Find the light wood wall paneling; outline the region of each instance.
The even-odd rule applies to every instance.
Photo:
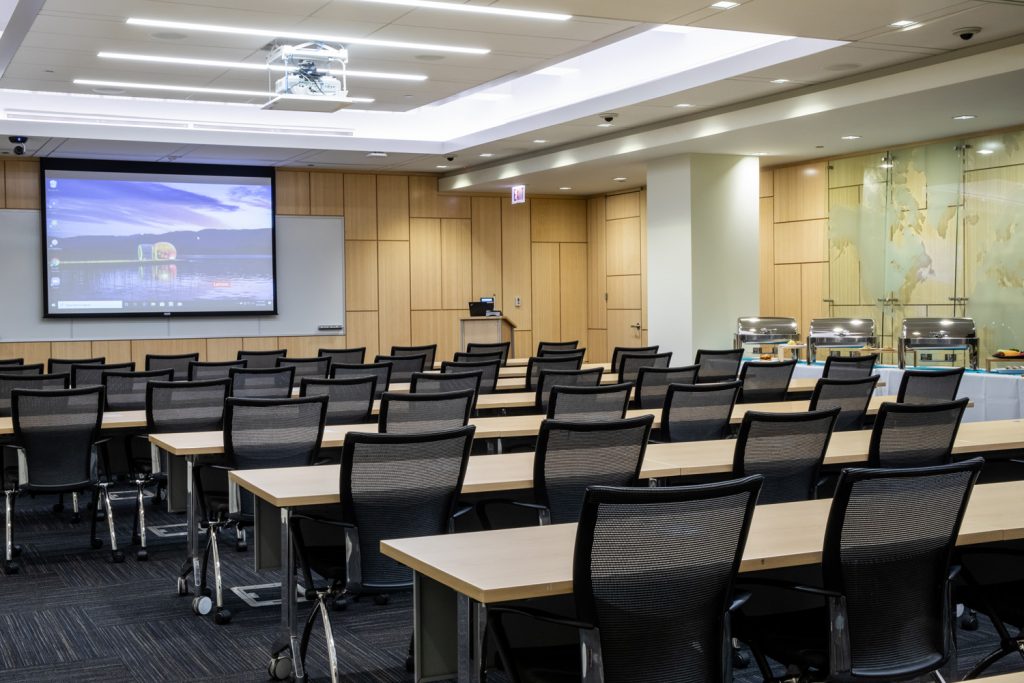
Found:
[[[6,359],[23,358],[26,364],[30,364],[45,363],[51,356],[51,344],[48,342],[6,342],[0,344],[0,359]]]
[[[288,349],[288,357],[301,358],[317,357],[319,348],[323,347],[342,348],[328,343],[339,339],[343,340],[345,337],[335,336],[291,336],[278,338],[281,348]]]
[[[440,225],[441,245],[441,290],[442,308],[465,311],[473,292],[472,243],[472,223],[470,219],[441,219]]]
[[[532,246],[532,290],[539,293],[533,303],[533,320],[532,329],[536,341],[558,341],[562,338],[560,321],[560,266],[559,243],[535,242]]]
[[[495,296],[495,309],[504,310],[505,304],[503,297],[502,276],[501,200],[497,197],[473,197],[472,202],[472,292],[471,299],[477,299],[484,296]]]
[[[144,355],[136,359],[133,353],[133,342],[129,340],[98,340],[91,343],[90,357],[104,357],[107,363],[117,363],[136,362],[136,370],[145,370]]]
[[[409,178],[405,176],[380,175],[376,177],[378,240],[409,240]]]
[[[345,275],[346,311],[361,311],[378,310],[378,242],[369,240],[345,240]]]
[[[526,204],[512,205],[509,198],[502,198],[502,288],[506,301],[503,312],[518,328],[520,332],[531,329],[533,313],[531,249],[530,240],[530,199]],[[520,297],[520,306],[516,307],[516,297]]]
[[[278,170],[276,174],[276,212],[281,215],[310,215],[310,173],[302,171],[290,171]]]
[[[602,196],[589,198],[587,210],[588,230],[588,321],[591,329],[605,329],[607,324],[607,284],[606,280],[607,266],[607,257],[606,198]]]
[[[759,287],[760,299],[759,311],[762,316],[772,316],[774,309],[774,269],[775,265],[774,250],[773,198],[769,196],[760,198],[759,217],[760,265]]]
[[[346,335],[330,335],[320,336],[309,338],[315,341],[315,347],[313,355],[316,356],[320,348],[340,349],[344,349],[348,347],[348,330],[346,329]],[[346,320],[346,328],[351,327]]]
[[[641,249],[640,222],[639,217],[607,221],[607,276],[624,275],[639,275],[641,271]]]
[[[377,311],[365,311],[361,312],[346,312],[346,348],[353,348],[366,347],[366,362],[372,362],[374,356],[380,353],[379,334],[379,316]],[[390,347],[386,350],[390,352]]]
[[[828,171],[826,162],[817,162],[798,166],[776,169],[774,177],[775,223],[828,218],[827,194]]]
[[[37,210],[41,208],[39,173],[39,162],[35,160],[21,161],[7,160],[4,165],[4,184],[6,188],[6,209],[20,209]]]
[[[640,191],[611,195],[606,198],[606,220],[612,220],[636,217],[640,217]]]
[[[379,243],[378,268],[379,310],[379,343],[382,350],[389,352],[392,345],[408,345],[410,341],[410,242],[396,241],[383,241]]]
[[[437,178],[433,176],[410,176],[409,181],[410,216],[414,218],[420,217],[427,218],[471,218],[471,198],[463,195],[439,195],[437,191]]]
[[[600,329],[590,328],[588,331],[588,342],[587,361],[593,363],[610,362],[610,355],[607,346],[607,329]]]
[[[340,173],[316,172],[309,172],[310,214],[320,216],[344,216],[344,175]]]
[[[821,262],[828,260],[827,245],[827,220],[811,220],[805,221],[782,223],[775,222],[773,231],[774,259],[775,264],[794,263]]]
[[[345,234],[346,239],[357,239],[370,240],[377,239],[377,199],[376,176],[360,174],[344,174],[344,200]]]
[[[411,307],[415,310],[435,310],[442,309],[441,220],[436,218],[412,218],[410,222],[410,239],[409,243],[410,257]]]
[[[243,348],[243,342],[242,338],[232,338],[209,338],[206,340],[207,344],[206,361],[227,361],[237,359],[237,352]]]
[[[95,357],[92,354],[92,343],[89,341],[61,341],[51,343],[50,353],[52,358],[71,359],[78,359]]]
[[[580,348],[588,348],[587,285],[587,245],[583,243],[563,243],[559,245],[560,325],[562,338],[566,340],[578,339]]]
[[[809,331],[810,321],[815,318],[828,317],[828,305],[822,300],[828,297],[828,263],[806,263],[801,265],[801,318],[800,325],[802,337],[806,338]]]
[[[277,350],[283,348],[280,344],[279,338],[275,336],[273,337],[248,337],[242,338],[242,349],[248,351],[262,351]]]
[[[640,272],[641,290],[641,317],[643,336],[642,345],[647,346],[646,338],[648,326],[647,283],[648,276],[647,257],[647,192],[644,188],[640,193],[639,203],[640,219],[639,233],[640,237],[640,250],[641,268]]]
[[[773,181],[774,177],[774,172],[771,170],[761,170],[759,178],[759,195],[761,198],[768,197],[772,197],[774,194],[774,185]]]
[[[531,226],[531,239],[535,242],[587,242],[586,199],[563,199],[533,198],[529,203],[531,210],[530,218]]]
[[[608,309],[640,309],[642,296],[640,275],[629,275],[625,276],[611,276],[607,277],[608,300]]]
[[[535,355],[536,351],[536,346],[533,341],[533,334],[531,330],[522,330],[516,329],[514,332],[514,351],[516,356],[525,358]]]
[[[786,264],[784,265],[776,265],[774,269],[775,281],[774,289],[775,293],[775,299],[774,314],[778,316],[795,318],[802,326],[801,308],[802,298],[801,264]]]
[[[137,369],[141,370],[145,369],[145,358],[147,354],[175,355],[189,353],[198,353],[201,361],[205,360],[207,355],[207,339],[158,339],[136,340],[130,341],[129,358],[136,363]],[[93,350],[95,354],[97,346],[100,342],[93,342]]]
[[[5,188],[6,184],[5,180],[6,172],[5,168],[6,164],[0,161],[0,208],[6,208],[6,192]]]
[[[411,344],[416,345],[437,344],[436,360],[450,360],[458,349],[459,341],[459,319],[466,314],[462,311],[448,310],[439,310],[435,311],[412,311],[412,331]]]

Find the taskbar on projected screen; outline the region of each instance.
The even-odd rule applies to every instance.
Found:
[[[226,302],[139,301],[103,300],[60,300],[51,302],[47,314],[51,316],[126,315],[153,316],[219,314],[276,314],[276,303],[270,300],[236,302],[234,304]]]

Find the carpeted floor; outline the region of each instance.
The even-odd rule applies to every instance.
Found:
[[[124,564],[110,564],[107,541],[101,551],[88,546],[88,524],[70,525],[70,513],[55,514],[50,509],[53,499],[19,500],[15,520],[16,540],[25,547],[19,575],[0,577],[0,681],[43,681],[110,682],[207,681],[221,683],[265,680],[269,648],[275,636],[279,613],[277,606],[251,607],[229,591],[226,600],[235,617],[229,626],[216,626],[211,619],[192,615],[189,598],[175,595],[175,578],[185,549],[183,536],[156,536],[156,532],[183,533],[183,516],[167,514],[148,505],[147,514],[152,527],[149,562],[137,562],[129,547]],[[401,595],[382,607],[365,600],[334,614],[332,620],[344,682],[353,683],[411,681],[403,666],[411,627],[411,596]],[[222,556],[228,586],[273,583],[277,572],[256,573],[252,568],[252,551],[237,554],[229,543]],[[996,645],[991,626],[983,621],[980,631],[961,634],[961,672]],[[308,665],[313,680],[328,680],[322,635],[318,633],[312,645]],[[129,540],[132,505],[127,500],[114,505],[122,542]],[[1024,670],[1020,658],[1008,657],[990,673]],[[753,668],[737,672],[736,680],[746,683],[761,680]]]

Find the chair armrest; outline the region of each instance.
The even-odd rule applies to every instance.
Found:
[[[958,564],[950,565],[948,575],[948,580],[952,581],[959,577],[962,570],[962,566]]]
[[[827,598],[840,598],[845,597],[840,593],[817,587],[804,585],[777,579],[759,578],[744,578],[737,582],[737,586],[763,586],[776,588],[815,595]]]
[[[740,608],[751,598],[752,594],[747,591],[735,591],[732,601],[728,609],[729,612],[735,612]]]
[[[558,615],[534,608],[519,606],[488,606],[487,611],[489,620],[494,616],[505,614],[513,614],[530,618],[536,619],[540,621],[582,629],[593,629],[594,625],[571,618]]]

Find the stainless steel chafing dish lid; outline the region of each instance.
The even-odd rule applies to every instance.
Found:
[[[809,336],[816,339],[844,341],[866,340],[875,337],[875,325],[873,319],[855,318],[817,318],[810,321]]]
[[[742,340],[757,341],[766,341],[772,339],[781,339],[786,340],[799,338],[799,329],[795,319],[784,317],[740,317],[737,322],[737,337]]]
[[[906,318],[903,323],[901,339],[905,341],[906,347],[929,347],[944,348],[956,345],[969,345],[977,343],[976,327],[972,318]]]

